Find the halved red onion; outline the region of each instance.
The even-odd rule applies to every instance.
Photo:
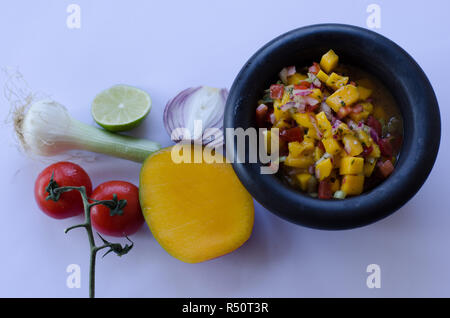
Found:
[[[226,101],[228,94],[228,90],[215,88],[204,86],[189,88],[184,90],[168,101],[164,110],[163,119],[165,128],[173,141],[178,142],[184,140],[190,140],[214,147],[217,147],[223,144],[223,132],[222,134],[224,110]],[[195,125],[201,122],[201,127]],[[209,128],[218,128],[216,129],[207,129]]]

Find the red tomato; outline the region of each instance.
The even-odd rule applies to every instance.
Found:
[[[57,219],[63,219],[84,213],[83,201],[79,192],[75,190],[62,193],[56,202],[50,199],[46,200],[49,194],[46,190],[53,173],[54,174],[53,178],[58,187],[67,186],[74,186],[78,187],[83,186],[86,188],[86,193],[89,197],[92,191],[92,184],[90,178],[83,168],[76,164],[69,162],[59,162],[49,166],[42,171],[36,179],[34,191],[36,201],[41,210],[48,215]]]
[[[284,86],[281,84],[274,84],[270,86],[270,97],[273,99],[281,99],[283,95],[284,91]]]
[[[383,138],[378,141],[379,148],[382,155],[388,157],[392,157],[393,153],[393,148],[390,142],[389,138]]]
[[[91,198],[92,200],[112,200],[115,193],[117,196],[118,200],[125,200],[127,201],[122,214],[111,215],[110,210],[107,206],[100,205],[93,206],[91,210],[91,218],[92,224],[96,230],[103,234],[118,237],[127,236],[135,233],[141,227],[144,222],[144,218],[141,211],[138,188],[134,185],[128,182],[122,181],[111,181],[100,184],[93,192]]]
[[[394,167],[391,161],[389,160],[385,160],[387,161],[381,162],[381,161],[377,164],[380,172],[383,177],[386,178],[394,171]]]
[[[304,132],[303,132],[302,128],[298,127],[293,127],[295,128],[284,129],[286,130],[281,130],[279,134],[280,139],[281,139],[287,142],[292,142],[296,141],[301,142],[303,141],[303,136]]]
[[[344,106],[340,108],[337,113],[337,117],[340,119],[344,118],[345,117],[352,112],[353,109],[349,106]]]
[[[305,89],[309,89],[311,85],[309,82],[305,81],[301,81],[299,84],[295,85],[294,84],[294,89],[302,90]]]
[[[374,129],[379,137],[382,133],[382,126],[380,122],[374,117],[373,116],[369,116],[367,120],[367,125]]]
[[[312,106],[308,104],[306,107],[306,112],[314,112],[319,108],[320,104],[315,104],[317,105]]]
[[[352,112],[355,113],[359,113],[363,111],[363,105],[359,104],[358,104],[354,106],[353,105]]]
[[[362,156],[366,158],[367,157],[371,154],[373,150],[373,146],[372,145],[368,147],[365,147],[364,145],[364,149],[362,153]]]
[[[332,198],[331,184],[327,181],[323,180],[324,181],[320,181],[319,185],[318,194],[319,199],[327,199],[327,200]]]

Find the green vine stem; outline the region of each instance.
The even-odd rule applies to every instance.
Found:
[[[91,207],[98,205],[103,205],[109,208],[111,216],[123,214],[123,209],[126,205],[126,200],[118,200],[116,194],[113,195],[113,199],[100,201],[89,199],[84,186],[78,187],[69,186],[59,187],[55,181],[53,173],[46,189],[47,193],[49,194],[46,200],[58,201],[63,192],[74,191],[79,191],[83,202],[85,219],[84,223],[75,225],[65,229],[65,233],[67,233],[71,230],[77,228],[85,228],[88,238],[90,246],[89,288],[89,298],[95,298],[95,268],[97,252],[108,247],[109,249],[103,256],[103,257],[112,252],[119,256],[127,254],[132,248],[134,244],[128,237],[126,237],[131,244],[130,245],[126,244],[123,246],[118,243],[112,243],[106,240],[98,233],[97,233],[104,245],[96,246],[91,223]],[[88,201],[94,201],[91,203]]]

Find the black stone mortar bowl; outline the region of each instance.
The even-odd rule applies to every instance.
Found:
[[[356,26],[337,24],[321,24],[299,28],[284,34],[269,42],[254,54],[243,67],[232,85],[226,105],[224,120],[224,128],[243,128],[256,127],[255,110],[265,90],[278,79],[278,74],[282,68],[291,65],[304,66],[311,65],[313,61],[319,61],[321,56],[331,48],[338,54],[340,62],[358,67],[377,77],[394,96],[404,121],[404,133],[402,147],[392,175],[372,190],[361,195],[340,200],[319,200],[290,187],[281,180],[278,175],[261,174],[260,169],[262,165],[258,157],[257,163],[249,163],[249,147],[245,147],[245,158],[242,163],[237,162],[236,142],[232,142],[233,138],[226,138],[227,151],[234,150],[233,167],[239,179],[253,197],[263,206],[275,214],[291,222],[313,228],[333,230],[354,228],[370,224],[389,215],[397,210],[415,195],[424,183],[434,164],[439,148],[441,129],[439,108],[436,97],[429,81],[420,67],[409,54],[396,44],[380,34]]]

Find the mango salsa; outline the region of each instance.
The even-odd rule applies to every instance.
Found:
[[[257,122],[260,127],[279,129],[279,133],[270,130],[262,136],[266,142],[267,151],[271,152],[269,140],[278,140],[280,155],[280,175],[290,186],[320,199],[337,200],[358,195],[378,184],[392,173],[401,144],[402,121],[394,100],[380,82],[365,72],[349,66],[339,64],[339,57],[332,49],[321,57],[320,62],[298,69],[294,66],[288,66],[279,73],[280,79],[265,90],[256,110]]]

